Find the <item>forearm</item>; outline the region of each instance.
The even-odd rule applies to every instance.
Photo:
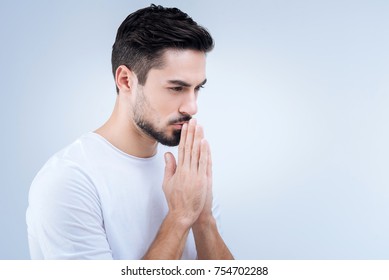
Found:
[[[198,259],[209,260],[228,260],[234,259],[231,253],[226,245],[223,240],[218,231],[215,219],[212,217],[204,221],[198,222],[193,226],[193,230],[196,246],[198,257]]]
[[[147,260],[154,260],[158,259],[163,260],[167,260],[180,259],[182,255],[189,231],[189,226],[184,222],[178,220],[172,216],[173,215],[168,214],[162,224],[158,232],[156,237],[146,253],[142,259]]]

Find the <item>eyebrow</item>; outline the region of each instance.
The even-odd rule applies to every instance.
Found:
[[[168,83],[177,85],[185,87],[191,87],[191,84],[188,83],[184,81],[180,80],[168,80]],[[198,85],[196,86],[203,86],[207,81],[207,79],[206,79]]]

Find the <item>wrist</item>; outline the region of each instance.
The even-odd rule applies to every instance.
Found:
[[[187,231],[192,227],[193,223],[193,219],[192,219],[189,217],[188,217],[171,212],[168,212],[168,213],[165,219],[169,225],[180,232],[183,231],[183,232]]]
[[[213,227],[216,227],[216,222],[215,218],[211,215],[203,215],[198,218],[198,219],[193,225],[193,227],[192,227],[194,231],[203,230],[209,229]]]

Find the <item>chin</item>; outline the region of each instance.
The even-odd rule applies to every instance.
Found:
[[[169,135],[163,134],[159,135],[158,139],[156,139],[160,144],[171,147],[178,146],[180,142],[181,130],[175,130]]]
[[[174,147],[179,145],[179,141],[177,141],[174,139],[167,139],[161,140],[161,138],[158,142],[163,145],[165,146]]]

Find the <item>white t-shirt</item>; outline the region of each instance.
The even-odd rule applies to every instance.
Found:
[[[82,136],[72,144],[56,154],[44,165],[35,178],[30,188],[29,203],[26,216],[31,259],[141,259],[153,241],[168,210],[167,202],[162,189],[162,184],[165,165],[163,155],[167,148],[160,145],[157,154],[150,158],[138,158],[127,154],[116,148],[100,135],[91,132]],[[195,259],[197,255],[193,235],[190,231],[185,247],[182,259]],[[218,220],[218,213],[214,206],[213,213]]]

